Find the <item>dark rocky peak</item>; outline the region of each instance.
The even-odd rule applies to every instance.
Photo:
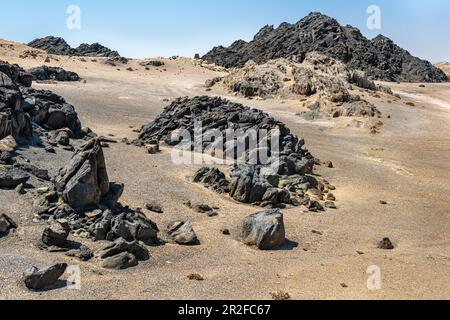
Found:
[[[358,29],[351,26],[341,26],[337,20],[317,12],[313,12],[293,25],[286,23],[276,29],[267,25],[257,33],[253,41],[234,43],[230,48],[220,47],[214,48],[202,58],[207,61],[228,68],[241,68],[251,59],[258,64],[262,64],[274,59],[283,58],[301,62],[308,53],[315,51],[322,53],[343,62],[352,69],[364,71],[373,80],[417,82],[427,81],[432,82],[440,82],[448,80],[447,76],[440,70],[429,63],[413,56],[407,51],[398,46],[391,40],[382,36],[378,36],[372,41],[366,38]]]
[[[71,56],[101,57],[105,57],[114,59],[126,63],[127,59],[121,57],[119,53],[108,48],[98,43],[90,44],[82,44],[76,48],[71,48],[64,39],[56,37],[50,36],[43,38],[34,40],[28,44],[28,46],[39,49],[43,50],[51,54]]]
[[[263,38],[267,36],[274,31],[274,27],[275,26],[271,25],[272,26],[266,25],[254,36],[254,40],[256,40],[260,38]]]
[[[64,55],[71,55],[75,52],[70,46],[63,38],[51,36],[47,36],[47,37],[36,39],[29,43],[28,46],[39,49],[43,50],[51,54]]]

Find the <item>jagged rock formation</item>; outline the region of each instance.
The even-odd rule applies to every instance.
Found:
[[[98,204],[103,197],[109,192],[110,185],[106,169],[105,161],[100,141],[96,139],[92,139],[84,145],[78,149],[65,169],[61,170],[59,175],[55,180],[56,189],[62,196],[64,202],[75,208],[92,206]]]
[[[158,244],[158,227],[141,212],[121,205],[118,201],[124,190],[123,184],[109,182],[103,151],[99,139],[91,139],[81,146],[74,154],[68,165],[60,171],[59,175],[54,179],[54,189],[37,195],[34,201],[34,214],[40,218],[46,220],[51,218],[56,219],[67,219],[70,230],[78,235],[100,241],[105,240],[112,241],[122,238],[128,241],[142,241],[147,244]]]
[[[125,58],[121,57],[119,53],[101,45],[99,43],[89,44],[81,44],[79,47],[75,48],[70,47],[64,39],[57,37],[49,36],[44,38],[36,39],[29,43],[28,46],[39,49],[43,50],[51,54],[60,55],[75,56],[98,57],[104,57],[112,59],[121,62],[126,63],[128,60]]]
[[[311,175],[315,159],[304,147],[305,141],[292,134],[284,124],[272,118],[260,110],[252,109],[220,98],[202,97],[190,98],[181,98],[175,101],[153,122],[143,127],[140,133],[140,138],[143,143],[161,141],[186,151],[203,152],[234,165],[231,175],[231,180],[227,179],[226,175],[215,168],[202,168],[194,176],[193,180],[221,193],[228,193],[235,201],[263,206],[303,205],[312,210],[324,210],[317,200],[322,200],[328,185],[319,182]],[[248,134],[258,132],[255,143],[250,145]],[[229,139],[230,132],[238,134],[233,139]],[[214,131],[214,140],[210,135]]]
[[[228,75],[222,78],[214,78],[206,82],[206,87],[221,85],[231,92],[249,98],[257,96],[262,98],[277,97],[297,99],[302,98],[309,98],[309,104],[315,108],[311,112],[321,112],[334,117],[345,116],[367,116],[372,117],[380,115],[376,107],[372,104],[349,92],[355,87],[374,91],[378,90],[386,92],[390,92],[389,88],[378,86],[366,77],[363,72],[352,70],[339,61],[317,52],[307,53],[303,63],[292,62],[286,59],[276,59],[259,65],[251,61],[247,62],[243,68],[234,70]]]
[[[295,24],[283,23],[277,28],[266,26],[257,33],[252,41],[248,42],[241,40],[237,41],[227,48],[220,46],[214,48],[201,59],[225,67],[243,67],[250,59],[261,64],[273,59],[284,58],[299,62],[303,61],[307,53],[317,51],[342,61],[352,69],[364,71],[371,79],[376,80],[418,82],[438,82],[447,81],[447,77],[442,71],[435,67],[431,63],[412,56],[409,52],[395,45],[393,41],[381,35],[371,40],[364,37],[359,30],[351,26],[342,26],[334,19],[319,13],[312,13]]]
[[[17,142],[31,141],[34,133],[44,138],[51,131],[63,129],[68,129],[70,137],[82,137],[81,125],[74,107],[66,102],[63,98],[49,91],[30,89],[32,76],[16,65],[12,65],[6,62],[0,61],[0,140],[8,136],[12,136]]]
[[[41,66],[42,67],[37,67],[27,70],[33,77],[34,81],[38,80],[43,81],[49,80],[62,81],[79,81],[80,79],[79,75],[75,72],[67,71],[62,68],[55,67]]]

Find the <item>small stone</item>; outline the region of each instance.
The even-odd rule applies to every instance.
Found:
[[[329,161],[328,160],[325,164],[327,168],[332,168],[330,169],[334,168],[333,162]]]
[[[221,232],[223,235],[227,235],[227,236],[231,234],[229,229],[222,229]]]
[[[326,197],[326,200],[331,201],[336,201],[336,199],[334,195],[335,194],[329,193],[328,193]]]
[[[146,148],[148,153],[151,154],[156,154],[160,152],[160,149],[158,144],[153,144],[155,145],[147,145]]]
[[[111,257],[106,258],[102,263],[101,266],[104,268],[109,269],[122,270],[137,266],[138,262],[135,256],[132,254],[125,252],[121,253]]]
[[[18,194],[22,195],[26,194],[26,193],[25,189],[24,184],[19,184],[15,189],[15,190]]]
[[[379,203],[382,205],[387,205],[387,202],[382,200],[381,199]]]
[[[199,241],[195,232],[190,222],[188,221],[177,221],[168,225],[167,230],[167,235],[170,240],[178,244],[183,245],[198,245]]]
[[[348,285],[345,283],[341,283],[341,287],[344,288],[348,288]]]
[[[383,240],[379,242],[378,247],[379,249],[388,250],[393,250],[395,248],[394,246],[389,238],[383,238]]]
[[[337,208],[336,204],[332,201],[326,201],[324,204],[325,207],[331,209],[337,209]]]
[[[159,203],[155,201],[152,201],[147,204],[146,203],[146,208],[150,211],[157,213],[164,213],[164,209],[162,207]]]
[[[277,301],[290,300],[291,298],[290,294],[286,292],[282,291],[276,291],[271,293],[272,299]]]
[[[188,279],[192,281],[203,281],[205,280],[201,275],[197,274],[193,273],[195,274],[192,274],[188,275]]]

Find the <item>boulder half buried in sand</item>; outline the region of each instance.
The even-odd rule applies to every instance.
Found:
[[[241,227],[241,240],[244,244],[257,246],[261,250],[268,250],[277,249],[286,242],[283,215],[278,209],[273,209],[253,214],[246,218],[245,219]]]

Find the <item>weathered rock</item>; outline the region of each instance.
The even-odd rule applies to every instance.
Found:
[[[12,167],[0,167],[0,189],[14,189],[20,184],[24,184],[30,179],[30,175],[26,172],[20,169]]]
[[[92,139],[78,149],[65,169],[62,169],[59,175],[55,180],[56,189],[61,195],[64,201],[71,206],[75,208],[93,206],[99,204],[101,198],[107,195],[110,187],[102,148],[98,139]]]
[[[17,229],[18,227],[18,226],[14,220],[7,215],[5,214],[1,214],[0,217],[0,235],[8,233],[11,229]]]
[[[188,152],[193,151],[206,153],[234,165],[231,171],[231,183],[222,171],[216,168],[203,167],[196,172],[193,177],[193,182],[200,183],[217,192],[229,194],[236,201],[263,206],[282,207],[286,205],[305,205],[312,210],[323,209],[319,204],[305,197],[307,190],[318,187],[318,182],[312,175],[315,161],[311,154],[304,148],[305,141],[292,134],[286,126],[259,110],[250,109],[242,105],[218,98],[204,97],[196,97],[192,99],[186,98],[179,99],[166,108],[162,114],[153,122],[142,128],[139,141],[143,143],[153,141],[163,141],[170,145]],[[256,147],[248,143],[246,132],[259,132],[256,143]],[[227,141],[231,129],[241,133],[234,139]],[[209,130],[213,130],[217,136],[212,142]],[[187,133],[195,139],[187,140],[183,137]],[[200,131],[195,122],[200,122],[203,126]],[[245,146],[245,150],[240,150],[239,146]],[[202,141],[201,146],[195,141]],[[286,181],[283,185],[279,181]]]
[[[27,71],[29,73],[33,76],[33,80],[37,80],[44,81],[48,80],[63,81],[79,81],[80,79],[79,75],[74,72],[64,70],[63,68],[55,67],[42,66],[38,67],[32,68]]]
[[[169,241],[182,245],[198,245],[199,241],[190,221],[177,221],[169,224],[166,231]]]
[[[69,226],[67,223],[55,223],[50,226],[46,228],[45,229],[42,236],[42,241],[45,245],[50,246],[63,247],[66,245],[68,236],[70,231]]]
[[[319,13],[312,13],[295,24],[283,23],[277,28],[266,26],[257,33],[252,41],[248,42],[241,40],[235,42],[227,48],[221,46],[213,49],[201,59],[225,67],[243,67],[250,59],[260,64],[273,59],[284,58],[299,62],[303,61],[306,54],[313,51],[318,51],[341,61],[353,69],[363,71],[373,79],[390,81],[435,82],[447,81],[446,74],[427,61],[414,57],[410,53],[394,44],[392,40],[380,35],[372,40],[365,38],[358,29],[351,26],[341,26],[336,20]]]
[[[66,252],[66,256],[73,257],[78,259],[82,261],[89,261],[94,255],[91,249],[87,247],[88,246],[81,245],[79,249],[73,249]]]
[[[220,84],[231,92],[250,98],[256,96],[261,98],[280,97],[287,99],[299,99],[298,95],[318,101],[310,106],[311,112],[307,112],[304,117],[312,113],[316,114],[320,113],[329,116],[357,116],[374,117],[381,114],[375,106],[360,97],[351,95],[349,91],[354,85],[373,91],[380,89],[372,81],[368,80],[364,73],[352,70],[343,63],[337,60],[316,52],[312,52],[307,54],[302,63],[297,63],[284,59],[271,60],[263,64],[247,63],[243,68],[234,70],[228,75],[220,79],[214,79],[206,83],[207,87]]]
[[[196,172],[193,179],[193,182],[202,184],[215,191],[219,193],[228,193],[230,189],[229,186],[229,182],[226,178],[225,174],[218,169],[214,168],[203,167]]]
[[[1,140],[0,141],[0,152],[14,152],[17,146],[17,143],[13,136],[9,136]]]
[[[282,213],[277,209],[270,210],[261,212],[251,215],[245,219],[241,227],[241,232],[240,234],[241,240],[244,244],[257,246],[260,250],[270,250],[275,249],[284,244],[286,240],[285,235],[285,231],[283,217]]]
[[[163,208],[159,203],[155,201],[152,201],[146,204],[146,208],[150,211],[157,213],[164,213],[164,209]]]
[[[114,242],[110,244],[98,252],[96,255],[99,259],[106,259],[117,255],[124,252],[132,254],[137,260],[141,261],[145,261],[149,259],[150,255],[148,251],[145,247],[144,244],[137,241],[127,242],[126,240],[119,238]]]
[[[24,272],[24,282],[27,288],[31,290],[40,290],[45,289],[52,286],[56,284],[61,276],[65,273],[68,264],[62,263],[64,264],[57,264],[44,269],[40,270],[36,267],[32,267]]]
[[[101,264],[103,268],[109,269],[122,270],[137,266],[138,265],[138,261],[134,255],[126,252],[122,252],[114,256],[109,257],[104,260],[103,260],[102,264]]]

